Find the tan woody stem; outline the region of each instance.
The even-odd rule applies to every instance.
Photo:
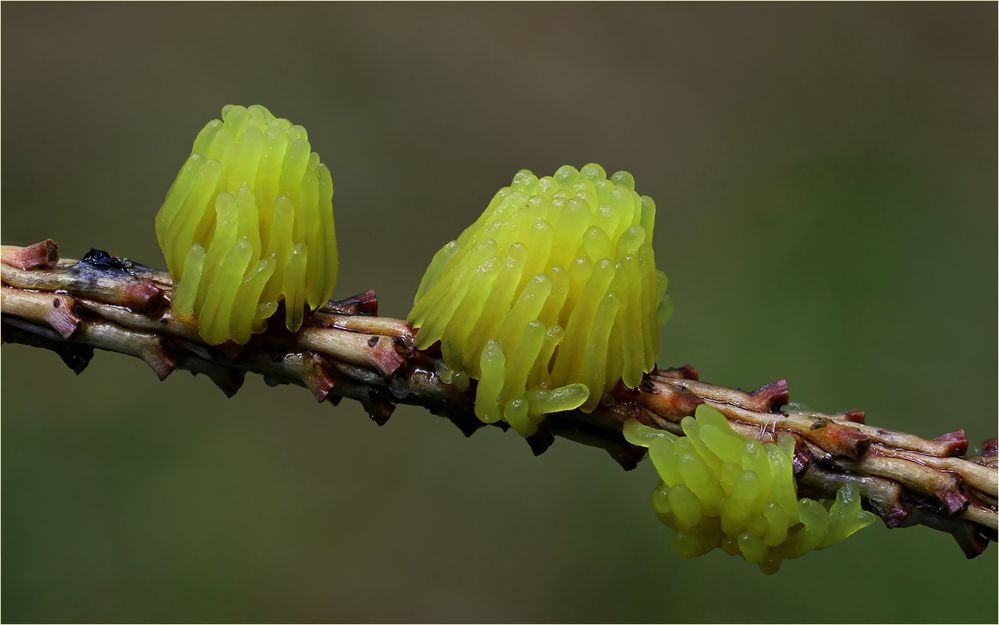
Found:
[[[342,397],[358,400],[376,423],[385,424],[398,402],[421,406],[454,422],[467,436],[484,426],[473,413],[474,386],[463,391],[443,382],[436,372],[438,349],[415,350],[413,329],[401,320],[377,316],[377,299],[371,291],[328,305],[308,318],[300,331],[292,334],[276,323],[244,345],[205,345],[192,321],[174,317],[169,309],[173,286],[168,275],[94,249],[79,261],[58,258],[58,246],[50,240],[26,247],[2,246],[2,324],[3,340],[51,349],[78,373],[85,369],[96,348],[142,358],[162,380],[177,368],[205,374],[229,397],[238,391],[247,372],[261,374],[269,384],[294,384],[307,388],[316,400],[338,403]],[[750,393],[699,381],[695,369],[688,367],[650,371],[636,390],[618,385],[591,414],[575,411],[550,415],[528,442],[535,454],[541,454],[558,436],[604,449],[627,470],[643,458],[645,449],[628,444],[620,432],[625,421],[634,418],[647,425],[682,434],[678,423],[705,402],[722,412],[738,432],[769,442],[785,432],[796,440],[795,471],[801,494],[831,499],[842,484],[854,483],[862,494],[864,507],[878,514],[889,528],[919,524],[952,534],[968,557],[978,555],[996,538],[998,481],[995,438],[985,442],[978,457],[966,458],[967,441],[961,429],[932,439],[865,425],[862,411],[827,414],[786,409],[789,396],[786,380],[779,380]]]

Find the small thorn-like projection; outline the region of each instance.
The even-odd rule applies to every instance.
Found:
[[[19,269],[24,270],[55,267],[59,259],[59,245],[51,239],[46,239],[37,243],[25,247],[9,246],[0,246],[0,262]]]
[[[855,423],[865,423],[865,415],[864,411],[857,409],[852,409],[843,413],[843,418],[848,421]]]
[[[442,415],[447,417],[461,432],[467,439],[475,433],[487,425],[467,414],[446,412]]]
[[[367,389],[366,397],[360,398],[362,404],[371,419],[379,426],[383,426],[387,423],[394,412],[396,407],[394,403],[385,399],[379,391]]]
[[[200,373],[208,377],[223,393],[228,398],[234,397],[241,388],[245,380],[244,372],[221,366],[211,361],[185,354],[178,362],[178,366],[188,370],[195,375]]]
[[[981,446],[981,456],[986,457],[997,457],[997,449],[999,449],[999,441],[994,437],[983,442]]]
[[[372,289],[342,300],[330,301],[322,310],[336,314],[354,316],[354,315],[373,316],[378,314],[378,301],[376,293]]]
[[[757,410],[761,412],[775,412],[781,407],[787,403],[789,399],[789,390],[787,380],[783,379],[767,384],[752,392],[751,395],[757,402]]]
[[[967,438],[964,430],[960,429],[953,432],[950,432],[933,439],[933,441],[944,445],[947,451],[946,455],[953,456],[959,456],[965,454],[967,450],[968,444]]]
[[[554,435],[549,428],[543,425],[532,435],[525,438],[534,456],[539,456],[548,450],[555,441]]]

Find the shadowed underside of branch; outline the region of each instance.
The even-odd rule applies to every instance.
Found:
[[[57,244],[48,240],[26,247],[2,246],[2,340],[54,350],[77,373],[83,372],[97,348],[142,358],[161,380],[178,368],[208,376],[228,397],[239,391],[247,372],[261,374],[269,385],[294,384],[308,389],[317,400],[338,404],[343,397],[358,400],[378,425],[386,423],[398,402],[420,406],[451,420],[467,437],[485,425],[473,415],[474,384],[463,392],[443,381],[436,371],[440,351],[414,349],[412,328],[402,320],[377,316],[377,299],[372,291],[329,304],[309,317],[294,335],[275,322],[245,345],[207,346],[194,323],[171,315],[172,282],[169,275],[94,249],[81,260],[59,259]],[[996,438],[983,442],[979,456],[966,458],[967,441],[962,429],[931,439],[866,425],[863,411],[828,414],[790,409],[787,382],[781,379],[750,393],[701,382],[692,366],[678,368],[652,370],[635,390],[618,385],[591,414],[575,411],[549,415],[537,433],[526,440],[536,455],[544,452],[558,436],[604,449],[625,469],[632,469],[645,455],[645,449],[628,444],[620,432],[629,418],[682,436],[680,421],[704,402],[720,410],[740,434],[771,442],[782,432],[792,435],[796,443],[794,467],[800,495],[831,499],[843,484],[853,483],[862,495],[864,507],[881,517],[889,529],[919,524],[952,534],[969,558],[982,553],[997,534],[997,487]]]

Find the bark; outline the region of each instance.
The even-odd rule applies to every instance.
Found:
[[[345,397],[359,401],[374,421],[384,425],[398,403],[417,405],[451,420],[467,437],[485,425],[473,415],[474,381],[465,391],[445,382],[438,372],[439,348],[414,349],[414,331],[405,321],[377,316],[377,298],[372,290],[325,306],[308,317],[300,332],[291,333],[275,322],[245,345],[206,345],[192,321],[172,316],[170,306],[173,284],[168,274],[94,249],[81,260],[59,259],[57,243],[48,240],[26,247],[2,246],[2,340],[50,349],[78,374],[85,369],[97,348],[143,359],[162,381],[178,368],[206,375],[229,397],[239,391],[247,372],[263,375],[268,384],[294,384],[308,389],[316,400],[337,404]],[[739,433],[771,442],[782,432],[795,437],[795,473],[801,495],[831,499],[842,484],[854,483],[862,494],[864,507],[881,517],[889,529],[919,524],[952,534],[968,558],[981,554],[996,537],[998,480],[995,439],[983,442],[979,456],[966,457],[968,443],[960,428],[932,439],[867,425],[862,411],[828,414],[790,409],[787,381],[779,380],[750,393],[702,382],[690,365],[671,369],[653,369],[634,390],[618,384],[592,413],[574,411],[550,415],[536,434],[526,439],[535,455],[542,453],[559,437],[604,449],[627,471],[645,456],[645,449],[628,444],[620,433],[628,418],[681,435],[680,421],[703,402],[720,410]]]

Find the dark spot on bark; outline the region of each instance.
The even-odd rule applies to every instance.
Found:
[[[102,250],[92,248],[79,262],[84,263],[96,269],[114,271],[127,272],[128,266],[124,260],[116,257]]]

